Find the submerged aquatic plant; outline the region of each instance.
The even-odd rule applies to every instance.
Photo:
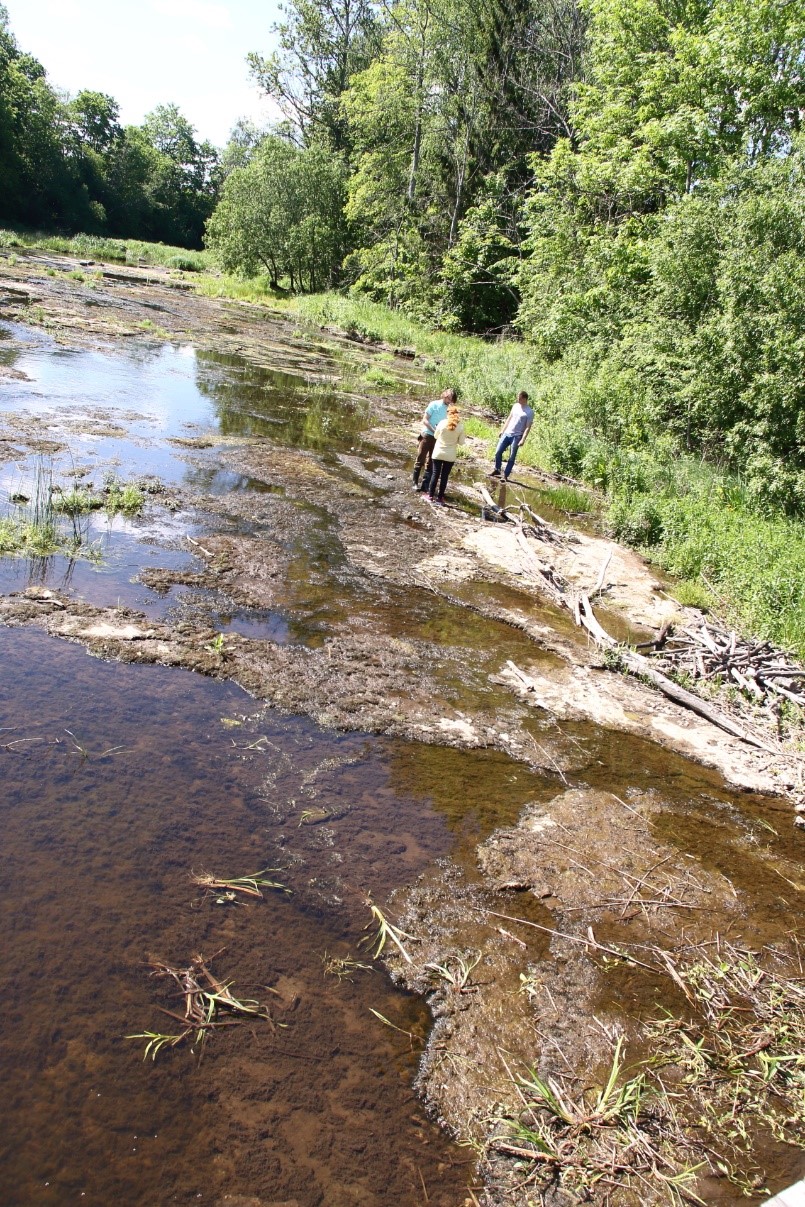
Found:
[[[321,958],[324,966],[324,974],[334,976],[340,981],[353,979],[351,974],[361,971],[373,972],[373,967],[369,964],[363,963],[349,956],[341,957],[331,956],[325,951]]]
[[[183,969],[175,968],[161,961],[151,962],[152,976],[171,978],[178,986],[184,1003],[184,1015],[160,1006],[162,1012],[183,1024],[181,1032],[170,1034],[148,1031],[127,1035],[127,1039],[147,1040],[143,1059],[154,1059],[164,1047],[175,1047],[192,1037],[196,1047],[203,1045],[210,1030],[235,1025],[247,1018],[262,1019],[276,1026],[268,1006],[254,999],[238,999],[231,992],[230,983],[218,980],[210,971],[202,954],[194,956],[189,966]]]
[[[306,808],[301,812],[298,824],[298,828],[304,825],[314,825],[329,819],[331,815],[331,811],[323,806]]]

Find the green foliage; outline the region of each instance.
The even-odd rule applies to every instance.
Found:
[[[649,497],[641,495],[636,499],[618,495],[609,510],[608,518],[614,534],[617,539],[636,546],[651,547],[658,545],[663,538],[663,525],[661,513],[655,502]]]
[[[500,173],[488,179],[483,192],[458,225],[458,237],[444,258],[441,271],[443,302],[448,324],[459,329],[492,332],[509,326],[516,315],[520,299],[515,283],[519,264],[518,247],[508,231],[517,217],[507,213],[505,173]]]
[[[208,224],[207,243],[223,270],[253,276],[262,270],[268,273],[272,286],[276,288],[281,278],[288,277],[292,289],[314,290],[332,282],[345,250],[344,197],[344,168],[340,157],[318,144],[302,150],[280,137],[268,137],[261,144],[247,166],[234,170],[225,181],[220,201]]]
[[[159,106],[140,127],[121,128],[117,103],[108,95],[83,89],[72,100],[52,87],[40,62],[20,50],[10,30],[7,10],[0,4],[0,221],[99,234],[127,234],[199,247],[204,223],[212,208],[219,181],[216,151],[207,143],[197,143],[192,128],[175,106]]]
[[[805,46],[805,19],[800,10],[726,0],[711,9],[652,0],[593,0],[589,78],[578,86],[572,113],[579,137],[558,142],[548,160],[534,160],[535,184],[527,206],[528,254],[519,277],[524,299],[517,322],[542,359],[564,367],[563,407],[580,429],[629,449],[646,447],[662,428],[683,449],[718,457],[745,474],[747,491],[760,508],[805,509],[805,438],[802,334],[805,317],[805,152],[797,114],[805,98],[798,65]],[[579,432],[558,433],[556,455],[572,472],[589,474],[573,447]],[[657,532],[646,513],[641,521],[646,537]]]
[[[278,104],[295,139],[308,145],[321,140],[339,151],[348,146],[338,100],[347,88],[350,77],[368,66],[377,45],[377,18],[375,6],[370,0],[290,0],[282,9],[285,19],[271,27],[279,48],[266,58],[255,52],[248,56],[251,73],[262,89]]]

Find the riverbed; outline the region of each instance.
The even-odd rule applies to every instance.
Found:
[[[718,942],[782,948],[801,909],[804,846],[783,783],[736,742],[653,701],[645,686],[614,688],[567,620],[489,534],[469,489],[483,471],[472,450],[456,469],[450,507],[437,516],[410,488],[410,450],[426,388],[421,365],[389,349],[379,354],[390,385],[379,395],[365,379],[378,354],[255,308],[198,298],[168,274],[114,273],[84,288],[53,275],[52,256],[5,265],[0,330],[0,516],[17,516],[43,480],[53,492],[137,482],[146,502],[136,515],[88,513],[73,551],[0,558],[4,847],[0,910],[7,946],[3,1069],[11,1100],[0,1148],[0,1188],[4,1203],[227,1203],[240,1207],[528,1202],[524,1168],[484,1150],[493,1109],[514,1094],[512,1074],[535,1062],[596,1077],[618,1027],[640,1051],[640,1023],[661,1007],[678,1005],[678,986],[626,963],[608,969],[584,935],[617,952],[632,943],[680,950]],[[174,1030],[177,1001],[152,965],[187,966],[197,952],[242,996],[268,1003],[270,1014],[143,1058],[144,1033]],[[650,572],[634,560],[630,615],[610,595],[611,621],[646,631],[660,614]],[[280,886],[258,898],[204,892],[193,875],[248,876],[267,868]],[[799,1148],[764,1142],[762,1186],[778,1190],[803,1172]],[[373,903],[405,932],[374,959]],[[734,1185],[709,1176],[696,1189],[707,1203],[733,1203]],[[567,560],[593,558],[562,516],[549,516],[565,535]],[[476,961],[463,993],[433,970]],[[547,686],[540,702],[519,691],[511,663]],[[543,1202],[575,1202],[554,1188]]]

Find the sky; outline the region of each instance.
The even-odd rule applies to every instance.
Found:
[[[263,124],[279,115],[251,82],[245,60],[249,50],[267,54],[275,44],[269,29],[279,16],[277,0],[3,0],[9,12],[10,26],[20,49],[35,56],[43,65],[52,84],[73,94],[84,88],[109,94],[120,104],[122,124],[140,124],[145,115],[158,104],[175,103],[195,127],[199,140],[208,139],[218,146],[223,146],[234,123],[243,116]]]

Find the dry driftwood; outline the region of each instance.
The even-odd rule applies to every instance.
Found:
[[[769,642],[742,638],[735,632],[722,629],[715,625],[704,623],[698,628],[686,628],[670,634],[664,632],[654,645],[657,665],[686,674],[694,680],[731,682],[758,701],[786,699],[805,708],[805,669],[797,665],[782,651]]]
[[[775,753],[772,749],[749,733],[723,712],[657,671],[648,658],[617,643],[602,627],[595,616],[589,598],[583,593],[579,598],[580,621],[598,644],[611,649],[617,647],[619,660],[631,673],[648,681],[671,700],[703,717],[718,727],[745,742],[770,753]]]
[[[657,670],[646,657],[619,644],[602,626],[595,615],[587,593],[569,593],[564,579],[551,567],[540,561],[529,547],[521,526],[516,535],[516,540],[526,556],[526,561],[550,596],[561,606],[571,611],[577,624],[588,631],[597,645],[610,650],[617,649],[619,660],[626,670],[650,683],[669,699],[697,714],[731,735],[769,753],[775,753],[772,748],[753,736],[719,709],[677,684]],[[521,681],[525,676],[518,672]],[[604,577],[606,567],[599,581]]]

